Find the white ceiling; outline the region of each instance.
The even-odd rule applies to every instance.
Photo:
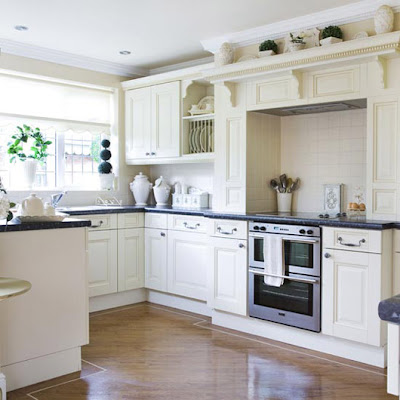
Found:
[[[202,46],[200,41],[259,26],[357,2],[358,0],[333,0],[329,1],[313,0],[210,0],[189,1],[185,0],[18,0],[0,0],[0,38],[105,61],[148,69],[209,56]],[[14,25],[25,25],[29,27],[29,31],[21,32],[14,30]],[[119,54],[119,50],[129,50],[133,53],[127,57]]]

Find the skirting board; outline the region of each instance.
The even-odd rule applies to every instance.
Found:
[[[114,293],[106,295],[91,297],[89,300],[89,312],[93,312],[100,311],[113,308],[118,307],[134,304],[146,301],[146,289],[141,288],[139,289],[126,291],[118,293]]]
[[[386,367],[386,347],[376,347],[332,337],[318,333],[311,332],[278,324],[272,322],[264,321],[248,317],[237,316],[213,310],[212,315],[212,324],[231,329],[251,334],[316,351],[348,359],[382,368]]]
[[[178,309],[206,316],[211,316],[211,309],[207,306],[206,302],[195,300],[189,299],[152,290],[148,290],[147,301],[151,303],[162,305]]]
[[[67,350],[28,360],[5,366],[2,367],[2,372],[6,377],[7,391],[11,391],[37,383],[75,372],[80,371],[81,369],[81,348],[78,347]]]

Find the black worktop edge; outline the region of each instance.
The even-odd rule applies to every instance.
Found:
[[[390,298],[383,300],[379,303],[378,310],[379,315],[380,319],[389,322],[400,324],[400,295],[397,295]]]
[[[70,218],[68,218],[62,222],[42,222],[22,223],[17,220],[10,221],[8,224],[2,223],[0,225],[0,233],[9,232],[29,231],[36,230],[61,229],[70,228],[75,228],[88,227],[92,224],[90,221]]]

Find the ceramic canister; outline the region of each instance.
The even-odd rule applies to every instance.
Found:
[[[168,205],[168,202],[171,189],[162,176],[155,181],[155,184],[153,188],[155,200],[156,200],[157,205]]]
[[[142,206],[147,205],[147,201],[153,184],[149,181],[147,176],[140,172],[138,176],[137,174],[134,179],[130,184],[130,188],[133,194],[136,204]]]

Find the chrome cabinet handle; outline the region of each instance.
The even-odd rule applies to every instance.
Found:
[[[361,247],[362,244],[366,242],[366,240],[364,238],[360,240],[358,244],[350,243],[344,243],[342,237],[338,237],[337,240],[338,241],[340,245],[351,247]]]
[[[331,254],[327,253],[325,253],[324,256],[326,258],[330,258],[331,256]]]
[[[151,154],[148,152],[146,152],[145,155],[148,156]]]
[[[162,232],[159,234],[163,237],[164,237],[167,235],[163,232]]]
[[[254,269],[249,269],[249,272],[256,275],[267,276],[286,279],[303,283],[315,284],[319,283],[319,280],[317,279],[306,279],[294,277],[292,277],[284,275],[279,275],[271,274],[259,271],[253,270]]]
[[[97,225],[91,225],[91,228],[98,228],[102,226],[104,222],[103,222],[101,219]]]
[[[200,227],[200,223],[195,224],[197,225],[191,226],[187,224],[189,223],[185,222],[183,224],[185,228],[193,230],[197,230],[198,227]]]
[[[239,248],[245,248],[245,245],[242,243],[240,243],[239,246]]]
[[[157,154],[155,152],[151,152],[150,155],[155,156]]]
[[[219,225],[217,228],[218,233],[226,235],[233,235],[236,231],[237,233],[237,228],[233,228],[231,231],[231,232],[226,231],[222,231],[222,229]]]

